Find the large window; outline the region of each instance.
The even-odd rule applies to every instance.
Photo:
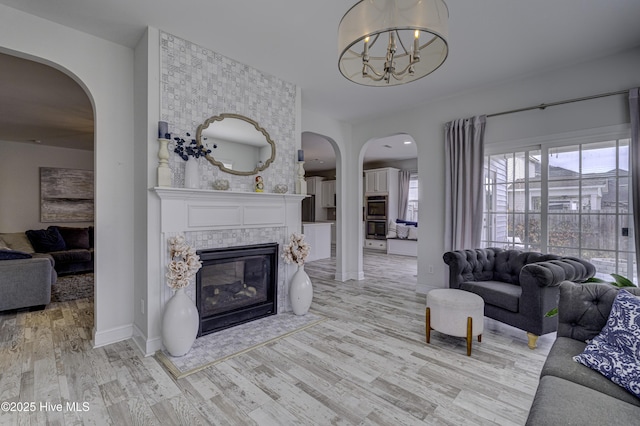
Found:
[[[418,221],[418,173],[411,173],[410,178],[409,190],[408,195],[408,202],[406,214],[405,216],[407,221]]]
[[[598,277],[610,279],[610,273],[618,273],[637,282],[635,263],[635,250],[629,182],[629,135],[613,138],[585,138],[568,142],[551,141],[535,146],[499,153],[491,153],[485,157],[485,189],[484,222],[482,240],[484,247],[515,248],[585,258],[596,266]]]

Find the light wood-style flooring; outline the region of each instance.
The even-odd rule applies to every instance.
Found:
[[[424,322],[425,296],[416,295],[416,258],[366,253],[365,281],[334,282],[334,258],[310,263],[306,267],[315,289],[312,311],[327,317],[327,321],[221,363],[175,382],[153,357],[143,357],[130,340],[92,350],[90,340],[94,305],[87,300],[50,304],[45,311],[0,314],[0,402],[35,403],[24,412],[0,412],[0,425],[79,425],[83,424],[146,425],[450,425],[483,424],[524,425],[538,382],[538,375],[555,335],[542,336],[535,351],[528,350],[525,333],[487,319],[482,343],[474,342],[472,357],[467,357],[464,339],[432,333],[431,345],[425,343]]]

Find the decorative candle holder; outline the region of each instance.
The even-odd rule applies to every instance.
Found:
[[[171,182],[172,172],[168,164],[169,154],[168,146],[169,140],[164,138],[159,138],[158,141],[160,145],[158,155],[159,160],[157,170],[157,183],[158,187],[171,187]]]
[[[306,195],[307,193],[307,184],[305,178],[304,161],[299,161],[297,168],[297,174],[296,185],[295,189],[297,194]]]

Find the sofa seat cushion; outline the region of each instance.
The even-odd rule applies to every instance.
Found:
[[[65,243],[66,249],[89,249],[90,245],[89,228],[67,227],[56,226],[63,239]]]
[[[1,233],[0,236],[4,242],[10,249],[30,253],[34,253],[35,251],[33,247],[28,238],[24,232],[18,232],[16,233]]]
[[[589,388],[555,376],[543,376],[540,381],[526,424],[531,426],[548,425],[627,425],[638,424],[639,413],[637,407]]]
[[[636,397],[622,387],[614,383],[601,374],[573,360],[574,356],[579,354],[586,348],[586,343],[566,337],[558,337],[552,347],[541,373],[541,377],[548,376],[554,376],[568,380],[610,396],[635,405],[640,407],[640,399]]]
[[[468,291],[480,295],[484,300],[485,304],[493,305],[512,312],[518,312],[519,308],[519,300],[523,289],[518,285],[511,284],[499,281],[467,281],[460,284],[460,289]]]
[[[49,253],[54,259],[56,264],[69,263],[84,262],[88,262],[92,260],[92,255],[89,250],[77,249],[72,250],[58,251]]]

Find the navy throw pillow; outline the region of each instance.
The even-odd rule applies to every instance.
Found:
[[[32,258],[32,255],[28,253],[20,251],[3,249],[1,250],[0,251],[0,260],[26,259],[31,258]]]
[[[62,236],[56,227],[50,226],[49,228],[40,230],[29,230],[25,232],[34,249],[37,253],[47,253],[55,251],[61,251],[66,249],[66,245]]]
[[[414,221],[408,221],[400,219],[396,219],[396,223],[399,224],[404,224],[408,226],[413,226],[417,227],[418,225],[418,223]]]

